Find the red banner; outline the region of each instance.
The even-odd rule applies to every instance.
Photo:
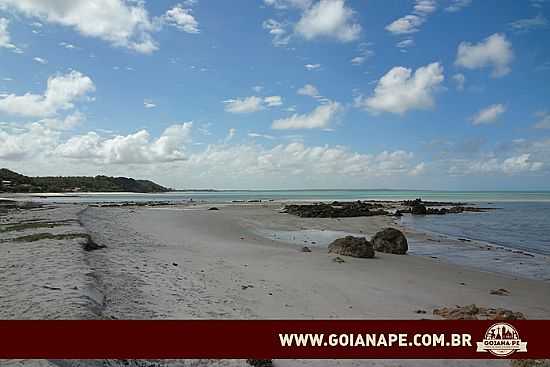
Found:
[[[547,333],[550,328],[550,321],[447,321],[425,320],[406,321],[328,320],[298,321],[282,320],[260,321],[228,320],[144,321],[106,320],[66,321],[11,321],[0,321],[0,359],[34,358],[55,359],[168,359],[191,358],[251,358],[260,359],[283,358],[398,358],[406,359],[425,358],[550,358]]]

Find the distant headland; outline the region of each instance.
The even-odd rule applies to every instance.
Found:
[[[158,193],[175,191],[173,189],[165,187],[148,180],[137,180],[132,178],[122,177],[111,177],[100,175],[94,177],[78,176],[64,177],[60,176],[42,177],[29,177],[7,169],[3,168],[0,171],[0,192],[21,193],[40,193],[93,192],[124,192],[147,193]]]

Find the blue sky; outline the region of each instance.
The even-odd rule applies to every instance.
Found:
[[[173,187],[254,188],[414,188],[463,190],[478,189],[550,189],[550,46],[550,1],[428,0],[405,1],[299,0],[226,1],[22,0],[0,0],[0,165],[31,175],[122,175],[151,179]]]

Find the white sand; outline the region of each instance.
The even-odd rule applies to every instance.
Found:
[[[266,231],[327,230],[370,235],[393,223],[390,217],[330,219],[306,219],[278,213],[276,204],[221,206],[219,211],[209,211],[202,205],[189,209],[175,208],[89,208],[81,215],[81,221],[96,241],[108,248],[91,252],[77,251],[67,261],[84,266],[76,274],[84,273],[82,279],[78,281],[87,292],[72,295],[80,300],[98,299],[93,292],[98,292],[105,298],[101,309],[90,313],[101,318],[147,319],[234,318],[307,319],[321,318],[396,319],[435,318],[432,313],[433,308],[475,303],[480,306],[501,307],[524,313],[529,319],[550,318],[550,283],[490,273],[417,256],[378,254],[375,259],[360,259],[345,257],[345,263],[337,263],[321,244],[306,243],[312,249],[312,253],[302,253],[299,245],[265,237]],[[50,264],[45,273],[62,274],[49,280],[47,284],[61,284],[62,292],[53,292],[53,299],[33,298],[44,289],[37,286],[19,295],[22,301],[41,303],[39,310],[48,308],[48,302],[68,304],[71,311],[75,303],[67,302],[72,296],[67,290],[78,279],[72,277],[73,270],[53,269],[63,255],[57,252],[45,262]],[[437,366],[441,361],[275,361],[276,366],[304,365]],[[46,312],[20,313],[14,299],[3,312],[3,317],[18,318],[64,317]],[[444,365],[509,365],[504,361],[446,361]],[[0,294],[7,293],[16,298],[18,289],[25,285],[12,281],[2,283]],[[54,245],[46,241],[32,243],[32,252],[43,250]],[[509,296],[490,295],[489,290],[503,287],[511,292]],[[89,313],[68,311],[64,318],[78,318]],[[211,361],[188,361],[180,365],[209,365]],[[242,361],[219,361],[219,365],[243,365]],[[6,255],[8,250],[5,243],[0,245],[1,255]],[[64,213],[79,206],[59,206]],[[428,314],[416,314],[415,310],[425,310]],[[51,218],[55,212],[42,212]],[[90,302],[84,303],[80,307],[90,307]]]

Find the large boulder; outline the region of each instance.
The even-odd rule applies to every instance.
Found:
[[[427,214],[427,210],[426,206],[420,203],[417,203],[411,207],[411,214],[416,215],[425,215]]]
[[[381,252],[395,254],[405,254],[408,250],[408,243],[406,238],[402,232],[396,229],[392,228],[387,228],[375,234],[375,235],[371,240],[375,250]]]
[[[375,253],[372,244],[363,237],[346,236],[346,237],[337,239],[331,243],[328,247],[330,253],[334,253],[342,255],[355,257],[362,258],[373,258]]]

